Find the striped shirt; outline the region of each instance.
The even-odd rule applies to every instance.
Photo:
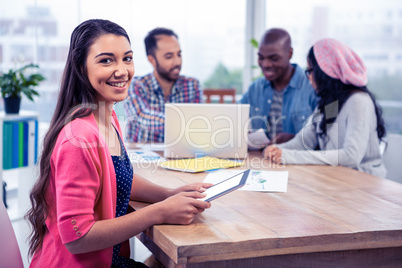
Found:
[[[273,96],[270,110],[268,114],[268,124],[267,128],[268,132],[268,136],[271,140],[272,139],[276,136],[277,133],[282,133],[283,131],[282,113],[283,105],[283,98],[285,90],[277,91],[278,90],[273,90],[274,93]]]
[[[126,137],[126,141],[131,142],[164,142],[165,103],[200,103],[202,95],[200,84],[198,80],[190,77],[180,76],[175,83],[167,100],[165,102],[163,92],[153,73],[140,77],[135,77],[132,82],[128,91],[128,96],[124,103],[124,108],[127,116]]]

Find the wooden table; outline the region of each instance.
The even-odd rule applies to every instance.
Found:
[[[382,267],[402,267],[402,184],[368,175],[345,167],[289,165],[280,170],[289,170],[288,189],[286,193],[270,193],[237,191],[213,201],[212,207],[197,217],[191,225],[155,225],[137,236],[148,249],[167,267],[363,267],[367,266]],[[203,181],[207,173],[192,174],[167,170],[151,165],[140,167],[134,163],[135,172],[156,183],[173,188],[188,183]],[[260,152],[251,152],[243,167],[237,169],[272,169],[270,162],[261,159]],[[148,204],[138,202],[130,202],[135,209],[140,209]]]

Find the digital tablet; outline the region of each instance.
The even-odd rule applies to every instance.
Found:
[[[211,201],[229,193],[235,190],[244,186],[247,180],[247,178],[249,174],[250,169],[248,169],[227,179],[212,186],[206,189],[205,194],[207,194],[208,195],[204,198],[203,198],[199,200],[207,201]]]

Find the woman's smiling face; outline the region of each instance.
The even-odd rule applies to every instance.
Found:
[[[99,37],[92,45],[89,50],[86,62],[86,70],[88,78],[92,86],[98,92],[98,100],[99,102],[103,101],[107,105],[122,101],[127,97],[128,88],[134,74],[133,53],[129,42],[126,37],[112,34],[106,34]]]

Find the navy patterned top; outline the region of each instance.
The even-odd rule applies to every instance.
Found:
[[[117,195],[116,210],[116,218],[125,215],[128,207],[131,190],[133,174],[133,168],[124,146],[118,132],[116,131],[119,139],[121,150],[121,156],[111,155],[113,162],[114,166],[116,175]],[[134,260],[125,258],[125,257],[119,255],[121,244],[113,246],[113,252],[112,267],[135,267]]]

